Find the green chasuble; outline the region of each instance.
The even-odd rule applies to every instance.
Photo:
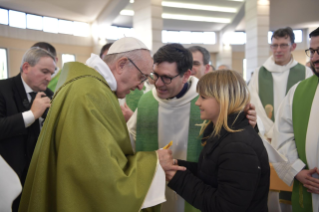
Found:
[[[104,78],[95,70],[77,62],[65,64],[60,78],[66,82],[58,89],[53,98],[51,107],[39,137],[30,166],[22,195],[19,212],[138,212],[141,208],[155,173],[157,162],[157,156],[155,152],[141,152],[134,154],[131,145],[125,121],[116,96],[110,89]]]
[[[158,147],[158,110],[159,104],[153,95],[151,90],[142,96],[138,104],[137,124],[136,129],[136,151],[152,151],[157,150],[162,147]],[[187,155],[187,161],[193,162],[197,162],[202,149],[201,140],[201,136],[199,136],[200,129],[197,125],[204,122],[200,118],[200,112],[199,108],[195,104],[198,98],[197,95],[190,103],[190,114],[184,114],[190,116],[188,136],[188,142]],[[185,201],[185,212],[199,212],[199,210],[195,208]]]
[[[273,82],[272,73],[267,70],[263,65],[259,70],[258,80],[259,92],[259,96],[262,104],[265,109],[266,112],[268,117],[273,121],[274,121],[275,115],[274,115],[276,111],[274,111],[274,97]],[[296,83],[305,79],[306,75],[306,71],[305,66],[304,66],[299,63],[290,69],[287,83],[286,88],[286,94],[292,86],[296,84]]]
[[[59,70],[59,71],[51,80],[48,86],[48,87],[51,91],[55,92],[55,89],[57,85],[61,72],[61,70]]]
[[[300,83],[297,87],[293,97],[292,114],[293,127],[295,139],[297,150],[299,157],[306,165],[305,169],[308,169],[307,161],[306,156],[306,140],[308,124],[313,100],[318,84],[318,77],[315,75]],[[294,212],[308,212],[312,211],[312,198],[311,193],[307,192],[307,188],[304,187],[299,181],[295,179],[294,181],[292,197],[292,207]]]

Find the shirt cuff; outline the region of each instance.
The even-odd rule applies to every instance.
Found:
[[[293,163],[291,164],[289,170],[285,176],[283,180],[287,185],[291,186],[293,182],[294,178],[305,166],[305,164],[299,159],[298,159]]]
[[[157,163],[156,171],[153,178],[151,185],[148,191],[145,199],[142,206],[142,210],[144,208],[148,208],[162,203],[166,201],[165,194],[166,182],[165,173],[158,160]]]
[[[26,128],[30,126],[30,125],[34,123],[35,119],[35,118],[31,110],[27,111],[22,113],[22,114],[25,125]]]

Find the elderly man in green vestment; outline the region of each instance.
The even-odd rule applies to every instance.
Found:
[[[284,170],[275,170],[278,172],[282,172],[281,177],[284,182],[291,186],[293,182],[292,203],[292,212],[319,212],[319,170],[318,172],[319,163],[318,157],[319,137],[318,125],[319,115],[319,89],[318,85],[319,69],[319,28],[318,28],[310,33],[310,48],[306,50],[306,54],[310,57],[315,75],[295,85],[291,88],[281,104],[276,115],[276,120],[274,130],[272,145],[289,160],[290,167]]]
[[[40,212],[55,211],[86,212],[90,211],[99,212],[136,212],[144,208],[150,207],[165,201],[165,170],[185,170],[185,168],[174,165],[170,150],[162,150],[147,152],[141,152],[134,154],[124,118],[119,105],[117,98],[122,98],[136,88],[142,89],[143,83],[151,74],[153,62],[149,51],[142,42],[134,38],[123,38],[113,44],[103,61],[99,56],[94,54],[87,60],[86,65],[77,62],[67,63],[63,68],[48,115],[41,132],[32,160],[21,199],[20,212]]]

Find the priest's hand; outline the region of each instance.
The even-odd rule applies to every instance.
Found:
[[[296,175],[296,179],[302,183],[304,187],[306,187],[308,192],[315,193],[315,194],[319,194],[319,179],[312,177],[312,174],[316,173],[319,174],[319,171],[316,167],[310,170],[305,170],[307,169],[302,170]]]
[[[44,92],[38,92],[37,95],[36,95],[31,107],[31,110],[34,116],[35,120],[42,116],[42,115],[45,111],[45,110],[51,106],[51,102],[50,98],[46,96]],[[43,96],[45,97],[42,97]]]
[[[161,149],[156,151],[157,152],[160,164],[165,172],[170,171],[178,171],[176,170],[185,171],[186,169],[186,167],[178,166],[176,163],[176,159],[173,159],[172,155],[172,151],[168,149]]]
[[[245,110],[246,116],[249,121],[250,124],[254,129],[257,123],[257,117],[255,107],[252,103],[250,103],[246,106]]]
[[[129,108],[127,104],[125,103],[122,107],[122,105],[120,106],[124,117],[126,122],[129,120],[133,113],[133,111]]]

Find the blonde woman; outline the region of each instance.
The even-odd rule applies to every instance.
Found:
[[[249,102],[250,98],[246,83],[238,73],[228,70],[210,72],[204,76],[198,81],[197,90],[200,96],[196,103],[199,107],[201,111],[201,119],[208,121],[204,130],[204,138],[203,145],[205,145],[201,153],[198,163],[189,162],[180,160],[176,161],[178,165],[187,167],[187,171],[174,171],[166,172],[167,179],[171,182],[167,185],[192,205],[202,211],[209,212],[221,212],[225,211],[234,212],[248,211],[255,212],[264,212],[268,211],[267,205],[270,171],[267,153],[260,138],[250,124],[245,116],[244,111]]]

